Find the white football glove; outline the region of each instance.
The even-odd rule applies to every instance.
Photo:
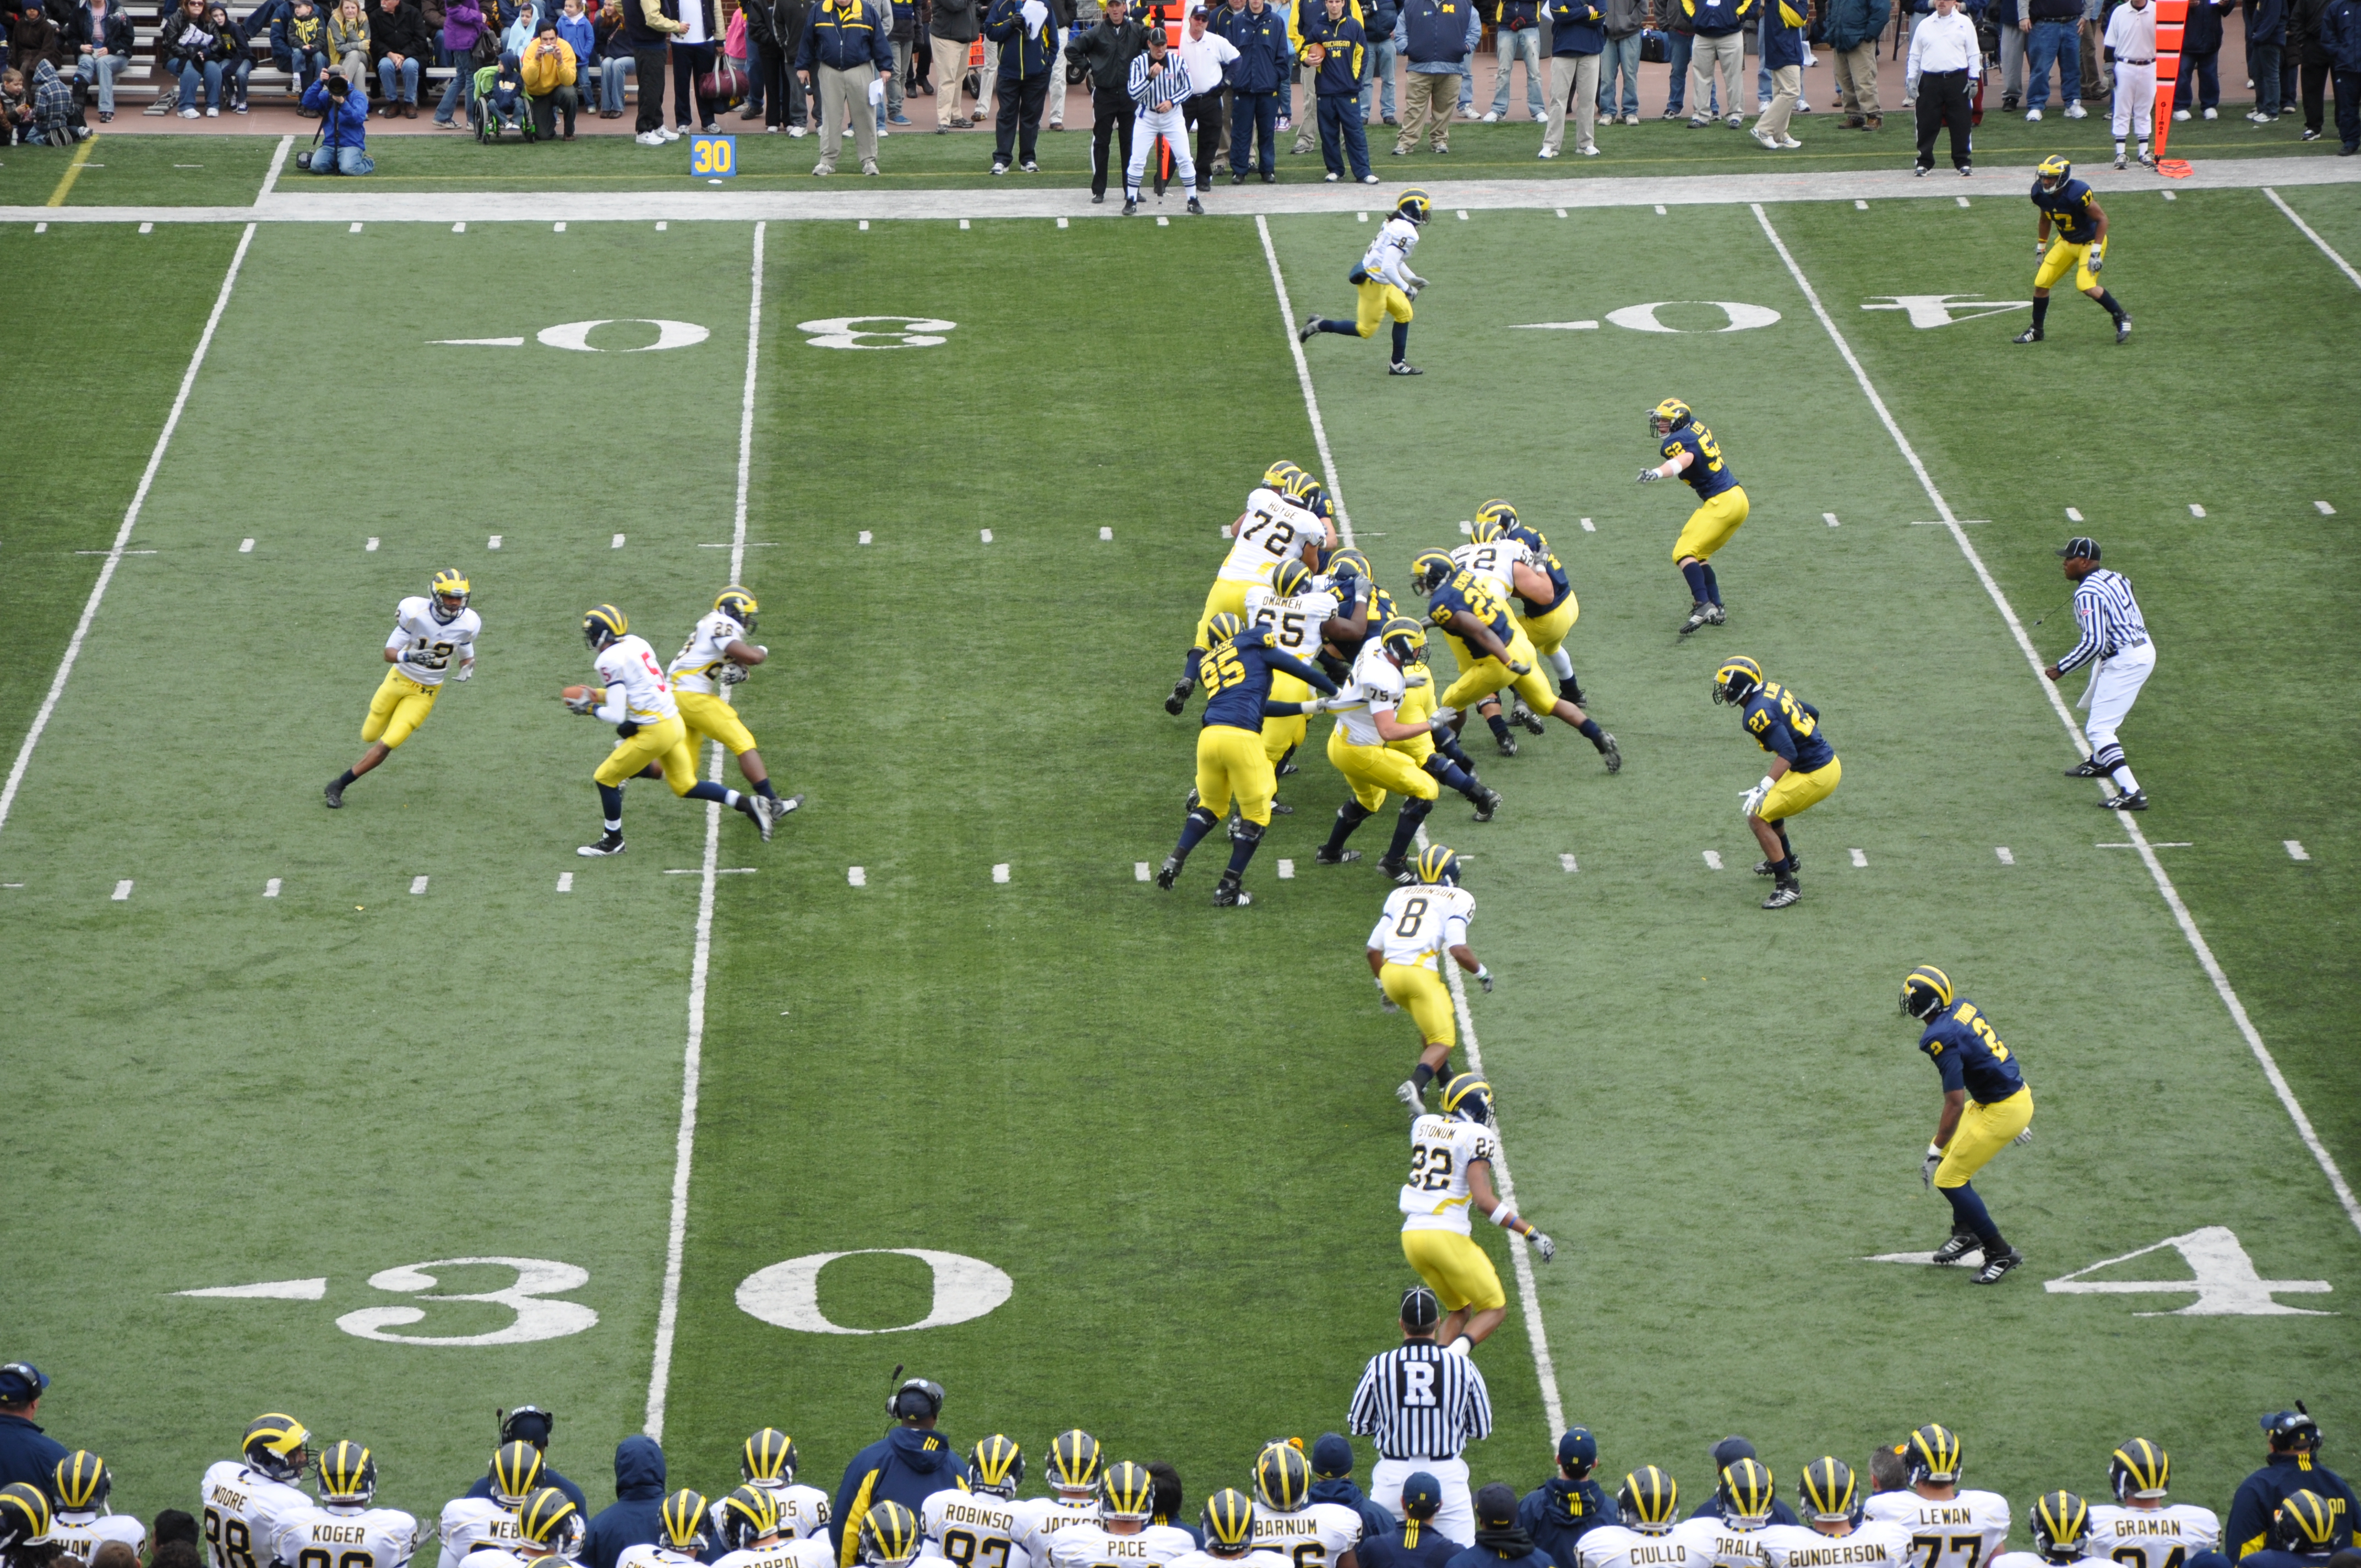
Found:
[[[2046,256],[2048,242],[2037,239],[2036,243],[2036,249],[2037,257]]]
[[[2103,269],[2105,258],[2102,248],[2094,247],[2086,254],[2085,264],[2090,271],[2095,276]]]
[[[1402,671],[1404,684],[1407,688],[1414,688],[1427,686],[1432,679],[1430,672],[1422,666],[1411,666]]]
[[[2033,1132],[2029,1125],[2011,1141],[2017,1146],[2028,1146],[2033,1140]]]
[[[725,661],[717,677],[721,685],[733,686],[747,681],[750,672],[746,666]]]
[[[1413,290],[1422,290],[1430,285],[1429,280],[1414,273],[1406,271],[1405,275],[1410,279]]]
[[[1431,727],[1438,726],[1448,729],[1459,717],[1459,710],[1447,707],[1438,707],[1431,716]]]
[[[1643,485],[1657,482],[1664,477],[1658,467],[1649,467],[1640,471],[1637,477],[1637,482]]]
[[[1532,666],[1529,661],[1512,659],[1507,663],[1507,667],[1512,674],[1521,677],[1531,673]]]
[[[1752,789],[1741,794],[1741,816],[1750,819],[1754,817],[1767,795],[1774,786],[1775,781],[1766,775]]]
[[[1536,1229],[1528,1233],[1528,1240],[1543,1263],[1553,1262],[1557,1247],[1553,1239]]]
[[[1373,976],[1373,981],[1379,993],[1381,1011],[1388,1014],[1395,1014],[1400,1012],[1400,1007],[1385,991],[1381,979]]]
[[[1922,1186],[1930,1190],[1932,1178],[1944,1157],[1945,1150],[1930,1144],[1921,1163]]]
[[[1475,978],[1487,994],[1493,992],[1495,978],[1488,968],[1479,963]]]
[[[587,716],[592,712],[595,705],[594,699],[586,694],[583,697],[563,699],[566,707],[575,714]]]
[[[460,682],[466,682],[471,678],[475,663],[471,661],[463,663],[459,666],[455,678]]]

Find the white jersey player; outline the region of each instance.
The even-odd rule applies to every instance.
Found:
[[[1339,1504],[1306,1501],[1312,1478],[1310,1463],[1302,1451],[1286,1442],[1268,1444],[1257,1459],[1255,1475],[1257,1502],[1253,1527],[1254,1546],[1285,1556],[1297,1568],[1356,1568],[1364,1525],[1358,1510]]]
[[[1321,332],[1368,338],[1382,319],[1393,318],[1389,375],[1420,375],[1405,359],[1412,302],[1428,282],[1409,269],[1409,258],[1420,239],[1420,229],[1431,215],[1432,203],[1427,192],[1414,188],[1403,192],[1349,279],[1358,289],[1356,315],[1349,321],[1310,316],[1298,330],[1299,342],[1307,342]]]
[[[1256,1511],[1252,1500],[1236,1489],[1225,1488],[1209,1497],[1200,1517],[1204,1546],[1175,1559],[1170,1568],[1292,1568],[1288,1559],[1276,1552],[1254,1547],[1253,1524]]]
[[[522,1540],[515,1511],[524,1499],[540,1487],[544,1461],[542,1450],[531,1442],[512,1440],[500,1445],[488,1467],[488,1497],[464,1496],[447,1502],[440,1516],[438,1568],[458,1568],[480,1546],[512,1553]]]
[[[1962,1471],[1962,1449],[1958,1436],[1938,1424],[1929,1424],[1913,1432],[1901,1447],[1909,1484],[1905,1490],[1875,1494],[1863,1504],[1866,1519],[1901,1526],[1912,1538],[1914,1568],[1974,1568],[1995,1559],[2004,1552],[2013,1519],[2007,1500],[1993,1492],[1960,1489],[1957,1485]]]
[[[1773,1474],[1757,1459],[1741,1457],[1723,1469],[1717,1493],[1721,1514],[1703,1513],[1682,1522],[1672,1531],[1672,1539],[1704,1553],[1719,1568],[1770,1568],[1766,1540],[1774,1501]]]
[[[1432,842],[1398,872],[1417,879],[1389,895],[1365,946],[1384,1008],[1409,1012],[1424,1043],[1411,1078],[1398,1086],[1397,1096],[1415,1116],[1423,1115],[1425,1086],[1444,1073],[1456,1037],[1455,1010],[1440,965],[1445,956],[1490,992],[1493,977],[1468,948],[1467,926],[1475,908],[1474,897],[1458,885],[1460,869],[1457,858],[1446,846]],[[1390,855],[1380,869],[1396,872]]]
[[[1896,1525],[1857,1519],[1857,1482],[1849,1466],[1832,1457],[1823,1457],[1807,1465],[1798,1486],[1798,1512],[1805,1523],[1795,1525],[1772,1524],[1761,1532],[1761,1545],[1769,1568],[1910,1568],[1912,1552],[1909,1535]]]
[[[1447,553],[1460,569],[1471,572],[1493,584],[1498,597],[1506,601],[1517,589],[1515,567],[1525,565],[1531,571],[1531,552],[1523,543],[1506,537],[1489,542],[1466,543]]]
[[[1060,1530],[1050,1538],[1049,1568],[1161,1568],[1195,1550],[1195,1542],[1183,1530],[1153,1524],[1155,1483],[1145,1465],[1122,1461],[1104,1468],[1099,1485],[1096,1521]]]
[[[2078,1496],[2062,1490],[2043,1495],[2033,1503],[2028,1522],[2035,1550],[2002,1553],[1987,1562],[1986,1568],[2064,1568],[2085,1562],[2104,1563],[2107,1555],[2098,1550],[2093,1529],[2095,1512]]]
[[[360,759],[324,789],[325,804],[332,808],[342,807],[344,792],[356,779],[378,767],[422,725],[431,712],[446,680],[467,681],[473,674],[481,618],[468,607],[471,583],[456,569],[445,569],[433,577],[429,595],[406,597],[398,602],[395,625],[383,646],[383,659],[390,666],[369,704],[360,735],[367,747]]]
[[[209,1467],[202,1480],[199,1515],[208,1568],[269,1568],[277,1560],[277,1541],[283,1529],[297,1514],[313,1507],[313,1500],[298,1485],[309,1462],[308,1431],[291,1417],[274,1413],[258,1418],[246,1429],[242,1460],[220,1462]]]
[[[1030,1510],[1013,1499],[1024,1474],[1024,1462],[1018,1444],[1003,1434],[994,1434],[977,1443],[970,1452],[965,1475],[966,1489],[937,1492],[925,1498],[919,1513],[926,1556],[946,1560],[957,1568],[1038,1568],[1031,1553],[1023,1544]]]
[[[606,687],[605,700],[593,713],[608,724],[628,721],[644,728],[653,727],[679,714],[667,674],[657,662],[652,646],[642,638],[628,633],[610,639],[594,656],[594,668]]]
[[[1050,1497],[1013,1502],[1012,1508],[1021,1533],[1016,1544],[1027,1552],[1037,1565],[1047,1565],[1055,1538],[1064,1530],[1098,1522],[1096,1493],[1101,1469],[1101,1453],[1095,1439],[1077,1428],[1060,1433],[1052,1441],[1044,1475],[1053,1493]]]
[[[2195,1505],[2169,1503],[2169,1458],[2162,1449],[2147,1439],[2133,1439],[2121,1445],[2111,1457],[2110,1483],[2119,1506],[2102,1506],[2090,1509],[2090,1534],[2083,1554],[2092,1558],[2104,1558],[2130,1568],[2180,1568],[2199,1552],[2219,1550],[2223,1527],[2214,1512]]]
[[[653,768],[677,797],[720,803],[750,817],[767,842],[776,819],[791,808],[784,802],[760,795],[741,793],[698,776],[695,750],[665,673],[646,641],[630,632],[628,619],[617,606],[602,604],[586,614],[581,626],[603,689],[567,687],[562,696],[570,710],[616,725],[619,742],[592,775],[599,792],[604,833],[597,842],[577,847],[579,856],[596,858],[622,853],[626,848],[621,823],[624,784]]]
[[[1712,1568],[1710,1554],[1686,1540],[1675,1540],[1674,1534],[1678,1519],[1678,1487],[1673,1476],[1654,1465],[1644,1465],[1627,1475],[1617,1496],[1619,1523],[1598,1526],[1583,1534],[1577,1545],[1578,1568]]]
[[[277,1562],[286,1568],[406,1568],[414,1552],[418,1521],[405,1511],[371,1507],[377,1484],[376,1465],[368,1450],[357,1442],[341,1441],[326,1447],[316,1460],[320,1504],[295,1513],[282,1524],[277,1541]]]
[[[447,679],[468,680],[477,656],[475,645],[481,632],[480,616],[471,609],[460,609],[446,620],[447,599],[440,596],[408,596],[398,602],[395,626],[385,645],[399,671],[412,681],[427,687],[439,687]]]
[[[1323,627],[1327,619],[1343,614],[1342,596],[1334,588],[1310,586],[1308,568],[1306,585],[1292,597],[1281,597],[1267,580],[1246,589],[1245,620],[1250,627],[1270,629],[1281,651],[1306,663],[1315,663],[1323,642]],[[1302,698],[1275,695],[1272,700],[1299,700]]]
[[[657,1540],[625,1547],[617,1559],[617,1568],[696,1568],[713,1538],[708,1532],[715,1523],[708,1517],[708,1501],[702,1493],[685,1488],[668,1495],[661,1505]]]
[[[740,1487],[723,1498],[714,1510],[718,1541],[723,1551],[712,1568],[834,1568],[837,1554],[826,1532],[799,1539],[789,1538],[780,1517],[775,1496],[763,1486],[750,1484]]]
[[[144,1524],[134,1516],[109,1513],[107,1509],[113,1475],[101,1457],[88,1451],[75,1451],[55,1465],[50,1493],[54,1505],[49,1540],[64,1553],[92,1563],[100,1545],[118,1541],[144,1557],[148,1532]]]
[[[543,1486],[518,1501],[513,1514],[519,1531],[513,1550],[503,1550],[490,1540],[479,1541],[466,1558],[466,1568],[564,1568],[577,1553],[587,1528],[580,1509],[561,1490]]]
[[[796,1482],[800,1467],[799,1455],[790,1436],[775,1428],[764,1428],[752,1435],[741,1448],[741,1467],[743,1483],[768,1490],[778,1511],[781,1535],[796,1541],[825,1533],[831,1520],[831,1501],[821,1489]],[[711,1526],[718,1540],[724,1503],[717,1501],[711,1508]]]

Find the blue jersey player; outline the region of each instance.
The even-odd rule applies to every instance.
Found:
[[[1277,777],[1261,735],[1263,718],[1325,711],[1323,697],[1304,702],[1269,702],[1272,671],[1284,671],[1330,697],[1337,695],[1337,685],[1319,669],[1282,652],[1269,628],[1246,629],[1238,616],[1223,611],[1213,618],[1208,627],[1209,646],[1198,672],[1207,697],[1197,747],[1196,781],[1179,842],[1156,877],[1159,887],[1170,890],[1193,848],[1220,822],[1235,798],[1240,820],[1234,826],[1232,855],[1213,895],[1216,905],[1235,906],[1252,903],[1240,887],[1244,872],[1270,820]]]
[[[1930,1255],[1936,1264],[1950,1264],[1981,1250],[1982,1266],[1973,1282],[1993,1284],[2023,1262],[2022,1255],[2004,1239],[1970,1180],[2004,1146],[2029,1142],[2033,1099],[2016,1061],[1974,1003],[1956,995],[1946,973],[1932,965],[1921,965],[1906,975],[1901,993],[1901,1011],[1926,1025],[1917,1044],[1940,1072],[1944,1092],[1938,1126],[1921,1164],[1922,1180],[1947,1198],[1953,1211],[1953,1234]]]
[[[2086,183],[2071,176],[2071,162],[2060,154],[2043,159],[2029,194],[2037,210],[2037,255],[2041,258],[2035,280],[2032,323],[2013,341],[2020,345],[2043,341],[2048,300],[2052,286],[2071,269],[2076,287],[2107,311],[2115,325],[2115,342],[2123,344],[2131,331],[2132,320],[2097,278],[2104,265],[2109,219]],[[2057,232],[2057,244],[2050,244],[2053,226]]]
[[[1820,726],[1818,711],[1782,684],[1767,682],[1755,660],[1741,656],[1727,660],[1717,672],[1712,689],[1713,701],[1740,707],[1744,729],[1772,758],[1767,774],[1743,796],[1742,810],[1766,858],[1754,868],[1757,874],[1775,876],[1774,891],[1762,905],[1764,909],[1785,908],[1800,901],[1799,861],[1788,839],[1786,820],[1828,796],[1841,780],[1841,764]]]
[[[1642,485],[1677,477],[1691,487],[1697,503],[1676,540],[1673,556],[1692,594],[1692,609],[1678,632],[1685,637],[1705,625],[1724,625],[1726,617],[1710,559],[1746,520],[1751,505],[1711,431],[1696,421],[1689,406],[1677,399],[1666,399],[1649,412],[1649,423],[1664,462],[1639,472],[1638,480]]]

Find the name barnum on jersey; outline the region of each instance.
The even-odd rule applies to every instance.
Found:
[[[1308,1518],[1258,1513],[1255,1521],[1257,1537],[1289,1536],[1317,1540],[1321,1532],[1318,1520]]]

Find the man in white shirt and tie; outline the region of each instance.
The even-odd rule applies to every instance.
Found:
[[[1922,177],[1934,168],[1933,149],[1938,128],[1949,126],[1951,161],[1960,176],[1971,175],[1971,102],[1974,81],[1982,76],[1982,57],[1974,23],[1960,11],[1956,0],[1936,0],[1935,15],[1920,18],[1912,31],[1905,71],[1905,94],[1915,102],[1917,135],[1916,172]]]

